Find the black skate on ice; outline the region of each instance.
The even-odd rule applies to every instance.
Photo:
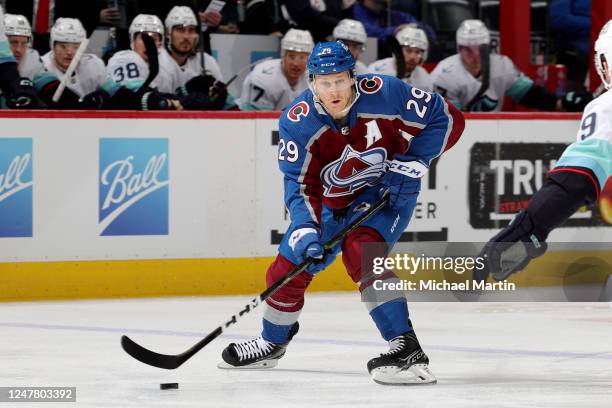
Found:
[[[260,336],[254,339],[238,343],[232,343],[223,350],[222,355],[223,362],[220,362],[217,366],[222,369],[258,369],[273,368],[278,364],[278,360],[284,356],[288,343],[299,330],[299,325],[297,321],[289,331],[288,341],[282,344],[276,344],[267,341]]]
[[[389,341],[390,348],[388,352],[370,360],[367,365],[369,372],[376,383],[387,385],[406,385],[429,384],[435,384],[437,380],[428,368],[429,360],[427,356],[421,348],[414,332],[408,332],[400,336],[396,337]]]

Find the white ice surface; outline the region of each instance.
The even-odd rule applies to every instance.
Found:
[[[77,404],[1,404],[12,407],[278,407],[444,407],[453,408],[496,407],[612,408],[612,309],[605,303],[410,303],[411,317],[422,345],[431,360],[431,369],[438,378],[438,384],[433,386],[387,387],[372,383],[365,368],[366,361],[387,349],[356,294],[338,294],[309,294],[300,320],[301,329],[276,369],[265,371],[230,371],[216,369],[222,348],[230,341],[244,339],[259,334],[261,310],[243,319],[226,334],[202,350],[180,368],[170,371],[149,367],[129,357],[120,347],[120,335],[126,334],[146,347],[165,353],[179,353],[188,348],[248,302],[249,296],[31,303],[0,303],[0,386],[77,386]],[[180,390],[159,390],[161,382],[180,382]]]

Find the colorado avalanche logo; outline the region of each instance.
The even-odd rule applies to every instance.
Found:
[[[347,145],[339,159],[326,165],[321,173],[321,177],[324,188],[324,195],[328,197],[336,197],[349,195],[363,187],[373,185],[383,173],[386,159],[386,150],[382,148],[376,148],[368,150],[364,152],[358,152]]]
[[[380,90],[384,81],[378,76],[374,76],[370,78],[365,78],[361,79],[359,83],[359,87],[361,91],[367,94],[372,94]]]
[[[304,117],[308,115],[309,111],[309,105],[304,101],[300,101],[289,110],[287,114],[287,118],[292,121],[296,122],[300,121],[301,117]]]

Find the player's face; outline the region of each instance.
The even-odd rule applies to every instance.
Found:
[[[363,45],[363,44],[356,42],[348,40],[342,40],[342,41],[349,49],[355,60],[355,61],[359,60],[360,55],[362,51]]]
[[[197,43],[198,39],[198,34],[197,30],[195,26],[177,26],[172,29],[171,38],[172,49],[180,53],[187,54],[193,51]]]
[[[292,51],[285,51],[285,52],[282,58],[283,68],[283,72],[287,79],[289,83],[294,83],[298,81],[305,71],[308,58],[309,54],[307,53]]]
[[[148,58],[146,54],[146,48],[144,43],[142,39],[142,35],[147,35],[151,37],[154,41],[158,50],[161,45],[162,41],[161,35],[158,33],[153,33],[149,32],[147,33],[139,33],[135,34],[133,46],[133,50],[141,56],[144,60],[148,62]]]
[[[405,61],[405,65],[407,72],[411,72],[423,61],[424,51],[418,48],[412,47],[403,47],[402,50]]]
[[[480,53],[479,46],[459,46],[459,52],[461,60],[466,69],[473,75],[477,75],[480,71],[481,67]]]
[[[10,46],[13,54],[18,64],[21,62],[26,53],[29,48],[29,37],[23,36],[14,36],[10,35],[12,36],[7,36],[9,41]]]
[[[63,71],[66,71],[68,67],[73,59],[80,44],[78,43],[56,42],[53,48],[56,65]]]
[[[353,87],[355,79],[350,77],[349,72],[345,71],[337,74],[321,75],[315,76],[313,86],[315,91],[331,116],[337,119],[341,118],[344,110],[349,104],[353,96]]]

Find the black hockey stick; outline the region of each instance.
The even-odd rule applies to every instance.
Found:
[[[388,48],[391,53],[395,59],[396,65],[396,78],[403,79],[406,74],[406,67],[405,60],[402,47],[399,43],[395,36],[389,35],[387,38],[387,42]]]
[[[481,72],[482,80],[481,85],[476,95],[468,102],[463,109],[463,111],[468,112],[472,109],[473,105],[485,94],[489,87],[490,83],[490,49],[489,44],[481,44],[479,48],[481,64]]]
[[[159,72],[158,48],[154,40],[145,32],[141,33],[141,37],[145,46],[149,69],[149,74],[142,86],[138,90],[137,94],[144,94],[151,83],[155,79]]]
[[[222,334],[225,329],[234,324],[244,315],[248,313],[259,305],[296,276],[306,270],[306,268],[314,262],[314,259],[309,258],[297,266],[283,278],[276,282],[249,303],[241,310],[227,321],[190,348],[182,353],[175,355],[167,355],[154,352],[136,343],[124,334],[121,339],[122,348],[132,357],[144,363],[155,367],[167,369],[175,369],[179,367],[200,350]],[[339,232],[324,245],[326,251],[330,250],[344,239],[346,235],[354,230],[371,217],[387,204],[388,199],[386,194],[368,210]]]

